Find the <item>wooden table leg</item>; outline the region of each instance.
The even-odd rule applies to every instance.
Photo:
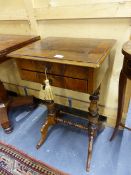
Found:
[[[90,96],[90,99],[91,103],[90,101],[89,112],[89,118],[88,116],[89,120],[88,133],[89,140],[88,149],[88,154],[86,167],[86,171],[90,172],[89,171],[90,169],[91,157],[92,159],[93,144],[94,138],[97,134],[97,132],[100,128],[98,118],[99,120],[98,106],[99,94],[100,86],[94,93],[94,94]]]
[[[120,74],[119,82],[119,86],[118,99],[118,105],[117,118],[116,123],[112,136],[111,135],[110,141],[112,141],[116,135],[118,131],[119,127],[121,123],[123,110],[125,95],[126,86],[127,80],[127,76],[124,74],[123,69]]]
[[[91,124],[88,129],[88,136],[89,134],[88,138],[89,137],[88,152],[87,163],[86,167],[86,171],[89,172],[90,171],[90,167],[92,155],[93,147],[94,138],[96,134],[97,130],[95,125]]]
[[[45,141],[47,136],[47,135],[49,127],[55,124],[56,124],[56,119],[55,121],[56,115],[56,113],[54,101],[52,101],[52,102],[47,104],[48,110],[48,115],[46,121],[43,125],[41,129],[41,138],[39,142],[36,147],[38,150]]]
[[[9,119],[7,113],[7,108],[4,102],[8,100],[8,98],[6,90],[4,87],[3,83],[0,81],[0,123],[2,127],[6,133],[10,133],[12,130],[11,123],[10,125]]]

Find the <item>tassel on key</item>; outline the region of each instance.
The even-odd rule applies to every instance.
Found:
[[[45,74],[46,80],[44,82],[45,86],[43,85],[42,84],[41,89],[39,95],[40,99],[48,101],[53,101],[54,99],[54,94],[53,94],[51,86],[47,77],[47,68],[45,68]]]
[[[45,100],[50,101],[54,100],[54,96],[52,90],[48,79],[46,79],[45,82]]]

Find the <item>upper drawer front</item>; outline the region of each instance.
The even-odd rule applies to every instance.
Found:
[[[35,61],[29,60],[28,60],[21,59],[17,60],[17,63],[20,69],[29,70],[40,72],[45,72],[45,68],[47,68],[47,73],[51,74],[64,76],[69,77],[83,79],[87,80],[88,78],[88,68],[86,67],[75,66],[71,65],[67,65],[55,63],[43,62],[39,61]]]
[[[81,92],[87,92],[88,88],[88,82],[87,80],[83,80],[77,79],[66,77],[55,75],[48,75],[48,79],[49,79],[51,85],[57,87],[73,90],[75,90]],[[24,70],[20,70],[20,74],[22,79],[34,82],[43,83],[43,82],[45,79],[45,75],[44,73],[40,73],[31,71]]]

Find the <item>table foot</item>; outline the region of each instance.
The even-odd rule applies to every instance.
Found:
[[[3,128],[3,129],[6,134],[10,134],[13,130],[13,126],[12,128],[11,126],[7,128]]]
[[[113,133],[110,139],[111,142],[115,137],[119,129],[119,126],[116,126],[114,129]]]

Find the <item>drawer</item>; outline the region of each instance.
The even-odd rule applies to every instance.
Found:
[[[17,61],[18,66],[20,69],[29,70],[40,72],[45,72],[45,68],[47,68],[47,73],[57,75],[68,77],[83,79],[87,80],[89,75],[88,76],[89,72],[87,67],[82,67],[78,66],[68,65],[56,63],[44,62],[46,61],[42,62],[44,61],[36,61],[20,59],[18,60]]]
[[[20,76],[22,80],[25,80],[34,82],[41,83],[39,79],[38,73],[36,72],[29,71],[25,70],[21,70],[19,69]]]
[[[74,90],[81,92],[87,92],[88,88],[88,82],[87,80],[83,80],[72,78],[66,77],[55,75],[48,74],[48,77],[50,81],[50,84],[53,86],[62,88],[67,89],[73,90],[76,91]],[[43,73],[36,72],[24,70],[20,70],[20,74],[22,79],[29,81],[37,82],[42,84],[45,79],[45,74]]]

